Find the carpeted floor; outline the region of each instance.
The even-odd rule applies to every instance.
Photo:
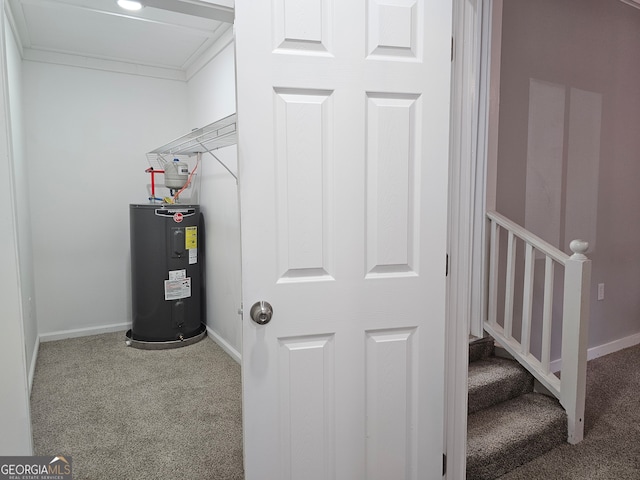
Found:
[[[72,455],[75,480],[147,480],[230,480],[243,479],[240,367],[209,338],[186,348],[161,351],[144,351],[125,346],[123,332],[40,344],[31,400],[35,455]],[[576,446],[564,445],[503,476],[500,480],[640,480],[640,345],[588,362],[585,440]]]
[[[501,477],[501,480],[640,480],[640,346],[635,346],[588,362],[587,383],[587,397],[585,419],[585,439],[578,445],[563,445]]]
[[[208,338],[188,347],[156,351],[141,350],[126,346],[123,332],[44,343],[40,345],[31,397],[31,408],[35,455],[70,455],[73,461],[74,479],[101,480],[125,479],[136,480],[193,480],[206,479],[235,480],[244,478],[243,470],[240,366]]]

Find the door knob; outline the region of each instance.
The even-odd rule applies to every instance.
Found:
[[[268,302],[264,301],[257,302],[251,307],[250,314],[251,319],[257,324],[262,325],[269,323],[271,319],[273,314],[273,310],[271,306]]]

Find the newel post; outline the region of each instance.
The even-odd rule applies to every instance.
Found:
[[[560,401],[567,413],[568,421],[568,443],[575,444],[582,441],[584,433],[584,418],[586,387],[586,375],[588,336],[588,327],[590,311],[590,293],[591,261],[585,255],[589,245],[585,240],[574,240],[569,244],[573,254],[567,261],[565,267],[563,311],[562,342],[562,360]]]

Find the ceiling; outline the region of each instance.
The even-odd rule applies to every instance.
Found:
[[[231,35],[231,23],[233,19],[233,0],[142,0],[146,7],[136,13],[121,9],[114,0],[9,0],[13,27],[19,37],[24,59],[86,66],[147,74],[169,78],[185,79],[202,58],[207,56],[215,43],[225,35]]]

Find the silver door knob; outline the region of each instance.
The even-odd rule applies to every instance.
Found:
[[[257,324],[262,325],[269,323],[271,319],[273,314],[273,310],[271,306],[268,302],[264,301],[257,302],[251,307],[250,314],[251,319]]]

